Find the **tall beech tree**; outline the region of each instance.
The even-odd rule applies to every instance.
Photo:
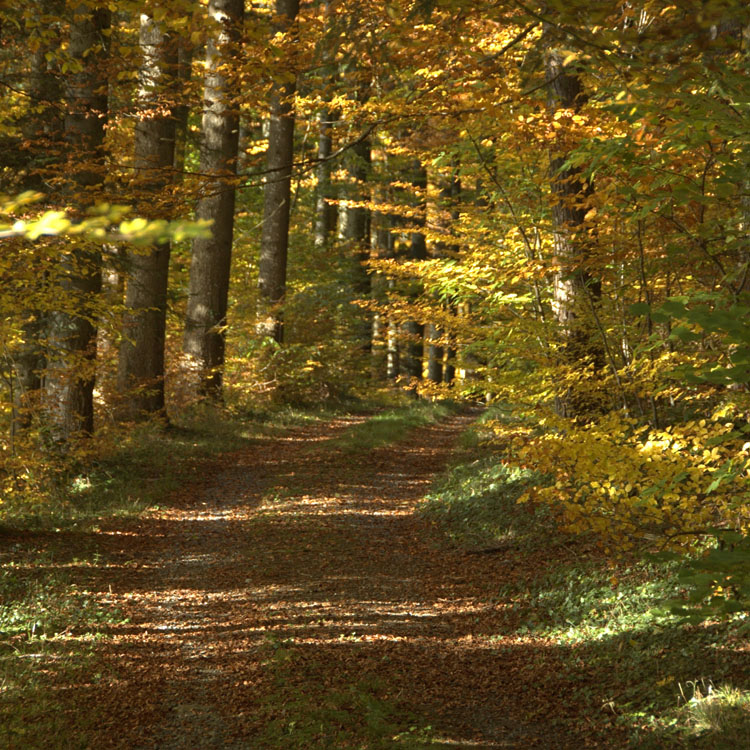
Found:
[[[123,414],[132,420],[164,411],[164,355],[170,242],[163,242],[145,250],[132,250],[127,253],[128,277],[119,361],[118,386],[125,396]],[[153,213],[146,201],[154,201],[158,217],[169,210],[162,193],[172,180],[175,145],[176,122],[172,112],[173,84],[177,63],[177,47],[159,22],[149,15],[141,14],[139,36],[142,59],[139,75],[139,116],[135,133],[134,185],[142,194],[137,196],[141,214],[147,216]]]
[[[314,241],[316,247],[324,248],[329,244],[336,227],[337,208],[333,202],[335,198],[335,189],[331,178],[332,166],[331,159],[333,139],[332,135],[334,112],[327,107],[319,113],[318,120],[319,133],[317,154],[315,206]]]
[[[97,246],[81,242],[63,258],[60,277],[61,297],[67,305],[50,315],[49,356],[45,386],[46,409],[56,435],[64,439],[79,433],[92,433],[94,426],[94,390],[96,373],[98,297],[101,287],[101,251]],[[81,210],[95,203],[105,175],[104,139],[108,113],[108,68],[110,13],[107,4],[81,4],[74,7],[71,15],[67,54],[69,59],[65,84],[66,111],[64,121],[64,138],[70,154],[68,187],[71,203]]]
[[[318,140],[316,174],[314,233],[315,247],[323,248],[328,245],[336,228],[337,209],[333,201],[335,197],[335,190],[332,180],[333,125],[338,115],[328,101],[329,97],[326,93],[323,98],[326,103],[318,114]],[[325,31],[320,43],[321,48],[318,56],[324,69],[324,80],[331,80],[335,78],[334,65],[335,49],[333,38],[338,31],[332,20],[333,0],[323,0],[323,14],[325,25]]]
[[[204,181],[196,210],[197,219],[212,221],[211,237],[194,239],[192,250],[189,290],[184,337],[184,351],[190,363],[198,371],[200,392],[217,400],[221,398],[225,349],[228,297],[233,239],[239,121],[236,85],[232,82],[230,59],[239,49],[244,17],[244,0],[210,0],[208,6],[209,33],[206,48],[200,155],[200,168]]]
[[[38,15],[32,15],[34,29],[28,33],[25,42],[32,48],[26,91],[31,105],[19,124],[23,142],[6,151],[22,160],[13,176],[20,179],[19,188],[41,192],[48,197],[50,193],[49,180],[61,158],[64,109],[58,51],[61,40],[59,27],[42,27],[39,18],[61,12],[59,0],[45,0],[36,7]],[[47,325],[47,314],[39,306],[27,307],[22,311],[21,338],[10,354],[14,367],[17,384],[14,395],[14,408],[13,430],[25,429],[31,426],[34,411],[41,392],[46,364],[45,337]],[[27,298],[37,299],[44,294],[47,281],[44,274],[27,286]]]
[[[291,182],[294,154],[294,130],[295,126],[294,99],[296,88],[296,73],[293,62],[288,61],[276,72],[270,100],[269,130],[264,191],[263,218],[259,264],[258,287],[258,306],[256,332],[260,337],[269,337],[281,344],[284,336],[283,312],[282,307],[286,291],[291,195]],[[274,30],[278,35],[291,31],[299,11],[299,0],[276,0]]]
[[[587,199],[592,186],[582,175],[581,168],[565,166],[569,154],[554,147],[550,157],[550,185],[552,197],[553,239],[556,267],[553,280],[553,308],[563,342],[562,352],[565,365],[582,368],[589,364],[599,368],[602,364],[601,344],[592,322],[593,306],[601,295],[601,287],[587,267],[591,241],[586,228]],[[565,64],[566,53],[555,39],[553,29],[548,26],[544,31],[545,51],[545,72],[549,110],[552,114],[562,109],[578,112],[587,100],[580,75],[573,64]],[[591,406],[585,391],[576,385],[568,388],[558,399],[558,412],[570,416],[585,413]]]

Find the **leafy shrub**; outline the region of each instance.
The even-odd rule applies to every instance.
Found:
[[[558,515],[565,529],[572,532],[595,531],[612,549],[627,550],[643,542],[676,549],[691,549],[700,534],[712,526],[723,525],[741,529],[750,519],[746,504],[748,481],[746,451],[749,426],[736,427],[725,411],[717,411],[713,417],[660,429],[649,428],[619,414],[611,414],[587,425],[550,420],[549,431],[530,440],[519,452],[528,464],[553,477],[550,486],[535,487],[519,501],[534,500],[550,505]]]

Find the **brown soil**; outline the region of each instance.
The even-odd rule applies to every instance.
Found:
[[[579,748],[592,746],[575,706],[568,705],[557,681],[564,657],[542,641],[512,635],[513,612],[496,595],[499,584],[518,573],[501,554],[473,555],[450,547],[440,533],[413,512],[436,474],[444,469],[454,450],[455,439],[473,417],[464,415],[415,431],[406,442],[361,456],[344,455],[329,442],[354,420],[350,419],[299,429],[226,458],[222,468],[139,520],[104,528],[103,565],[91,583],[105,599],[123,610],[129,622],[111,628],[111,637],[102,645],[98,668],[106,677],[88,692],[77,690],[77,711],[95,705],[98,725],[89,747],[100,749],[179,750],[278,748]]]

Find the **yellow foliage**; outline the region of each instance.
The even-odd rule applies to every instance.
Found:
[[[592,531],[601,536],[609,548],[630,549],[637,543],[658,541],[662,547],[681,548],[694,544],[696,534],[710,527],[721,526],[743,529],[750,525],[750,515],[745,504],[750,478],[747,460],[740,453],[748,428],[738,429],[722,415],[660,429],[649,428],[620,413],[611,413],[598,420],[584,425],[567,420],[552,418],[549,431],[530,439],[524,439],[518,451],[526,463],[552,479],[549,483],[531,490],[519,502],[531,500],[549,505],[558,513],[566,530],[577,533]]]

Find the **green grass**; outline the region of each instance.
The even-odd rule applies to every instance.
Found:
[[[448,544],[499,555],[515,574],[497,582],[493,600],[510,605],[511,619],[508,631],[499,632],[492,638],[500,649],[508,636],[540,639],[540,654],[551,648],[562,656],[566,669],[550,678],[549,691],[582,712],[581,718],[604,743],[614,728],[626,732],[632,749],[693,748],[697,750],[748,747],[748,672],[750,657],[743,647],[742,621],[689,626],[657,614],[659,602],[683,595],[676,573],[679,563],[632,555],[630,559],[611,560],[602,555],[591,536],[583,537],[560,533],[549,509],[515,502],[531,482],[544,482],[544,478],[513,463],[512,456],[497,454],[490,434],[481,423],[472,427],[463,440],[464,454],[446,475],[438,480],[420,511],[444,532]],[[708,679],[718,686],[712,703],[705,696],[685,706],[684,686]],[[496,409],[487,419],[513,419]]]
[[[85,733],[94,720],[90,712],[72,717],[65,710],[59,687],[64,686],[71,691],[84,684],[89,687],[102,677],[90,671],[94,646],[100,640],[107,625],[123,620],[118,611],[102,603],[90,592],[62,572],[49,570],[56,562],[47,555],[19,554],[20,562],[7,563],[0,574],[0,747],[38,749],[50,747],[51,738],[56,738],[56,747],[85,748]]]
[[[682,713],[686,715],[690,727],[694,746],[699,747],[719,747],[719,741],[727,748],[750,747],[750,691],[738,689],[728,685],[716,689],[710,684],[691,684],[693,694],[687,701]]]
[[[404,440],[410,432],[418,428],[444,419],[457,411],[459,407],[451,402],[433,402],[417,401],[407,405],[376,414],[365,421],[349,428],[335,441],[340,450],[350,453],[363,453]]]
[[[516,513],[508,514],[505,509],[515,504],[517,499],[534,479],[533,472],[506,464],[493,457],[485,457],[471,462],[457,465],[448,475],[439,481],[421,507],[421,512],[433,521],[440,524],[455,543],[468,547],[484,545],[488,546],[502,542],[516,545],[522,539],[535,534],[537,530],[534,519],[527,514]]]

